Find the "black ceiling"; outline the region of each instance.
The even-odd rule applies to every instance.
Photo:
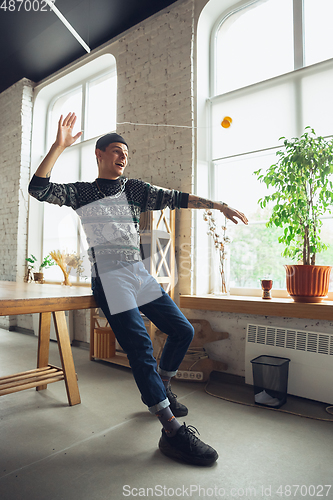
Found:
[[[0,0],[0,93],[22,78],[25,77],[37,82],[87,53],[84,49],[47,5],[44,0]],[[55,5],[88,45],[91,50],[95,48],[155,13],[177,1],[175,0],[55,0]]]

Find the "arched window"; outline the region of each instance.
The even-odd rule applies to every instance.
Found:
[[[293,7],[292,0],[272,0],[256,2],[249,6],[244,7],[222,19],[215,35],[215,59],[214,63],[215,83],[214,95],[218,95],[268,79],[294,70],[293,45]]]
[[[228,223],[228,233],[232,240],[231,263],[231,288],[260,288],[259,280],[269,273],[274,278],[274,288],[285,288],[285,274],[281,254],[283,247],[278,244],[279,229],[268,229],[265,224],[269,217],[269,210],[263,211],[257,203],[259,198],[267,194],[267,190],[252,173],[256,170],[268,167],[276,162],[276,151],[283,145],[279,138],[283,136],[289,138],[301,135],[307,125],[313,127],[318,135],[329,136],[333,134],[333,100],[331,96],[333,85],[333,35],[328,23],[333,14],[333,3],[329,0],[257,0],[225,14],[215,26],[211,39],[211,56],[210,97],[206,100],[209,132],[208,147],[211,193],[211,198],[222,200],[244,212],[250,220],[248,227]],[[322,229],[323,239],[332,246],[330,250],[317,256],[317,264],[331,263],[333,258],[333,219],[327,216]],[[232,117],[231,127],[226,128],[220,126],[224,117]]]
[[[32,169],[36,168],[42,156],[46,154],[55,139],[60,115],[66,116],[70,112],[76,112],[77,118],[73,134],[83,130],[81,138],[73,145],[65,150],[57,161],[51,176],[51,182],[64,183],[81,181],[93,181],[97,176],[97,166],[95,158],[95,144],[98,137],[116,129],[117,80],[115,58],[108,54],[96,59],[92,62],[43,88],[37,97],[35,106]],[[84,276],[90,278],[90,266],[87,256],[87,243],[78,218],[71,208],[36,202],[32,199],[29,226],[29,252],[43,259],[51,250],[58,250],[79,255],[83,260]],[[59,282],[63,277],[57,265],[47,270],[47,280]],[[70,278],[72,282],[85,281],[86,278],[80,278],[74,273]],[[41,224],[41,230],[36,229],[38,219]],[[40,136],[44,132],[44,141]]]

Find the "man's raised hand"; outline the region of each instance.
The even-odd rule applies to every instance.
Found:
[[[82,134],[82,132],[78,132],[74,137],[73,134],[73,128],[75,124],[77,118],[75,113],[69,113],[63,120],[63,115],[61,115],[58,124],[58,128],[56,140],[56,145],[63,148],[66,148],[72,145]]]
[[[73,144],[82,134],[82,132],[77,133],[73,138],[73,128],[76,121],[76,117],[75,113],[69,113],[64,120],[62,114],[58,123],[58,128],[56,140],[52,145],[48,153],[43,160],[37,169],[35,173],[36,177],[49,178],[52,170],[57,160],[62,153],[65,149]]]

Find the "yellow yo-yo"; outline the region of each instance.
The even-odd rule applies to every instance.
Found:
[[[232,118],[227,116],[225,117],[224,117],[221,123],[221,126],[224,128],[229,128],[232,122]]]

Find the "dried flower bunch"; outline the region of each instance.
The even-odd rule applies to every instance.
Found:
[[[224,224],[221,228],[222,232],[222,237],[217,231],[217,223],[212,211],[210,210],[205,210],[203,215],[203,219],[208,222],[209,228],[208,235],[212,236],[214,242],[214,246],[219,252],[219,265],[222,283],[222,293],[228,293],[226,281],[226,269],[227,249],[226,245],[230,242],[230,238],[226,234],[227,227],[226,226],[226,217],[224,217]]]
[[[80,276],[84,273],[84,269],[82,265],[83,261],[80,256],[74,253],[69,253],[61,252],[58,250],[50,252],[50,254],[53,259],[63,272],[65,278],[63,284],[66,285],[71,286],[71,283],[69,279],[69,275],[72,269],[75,269],[77,274]]]

